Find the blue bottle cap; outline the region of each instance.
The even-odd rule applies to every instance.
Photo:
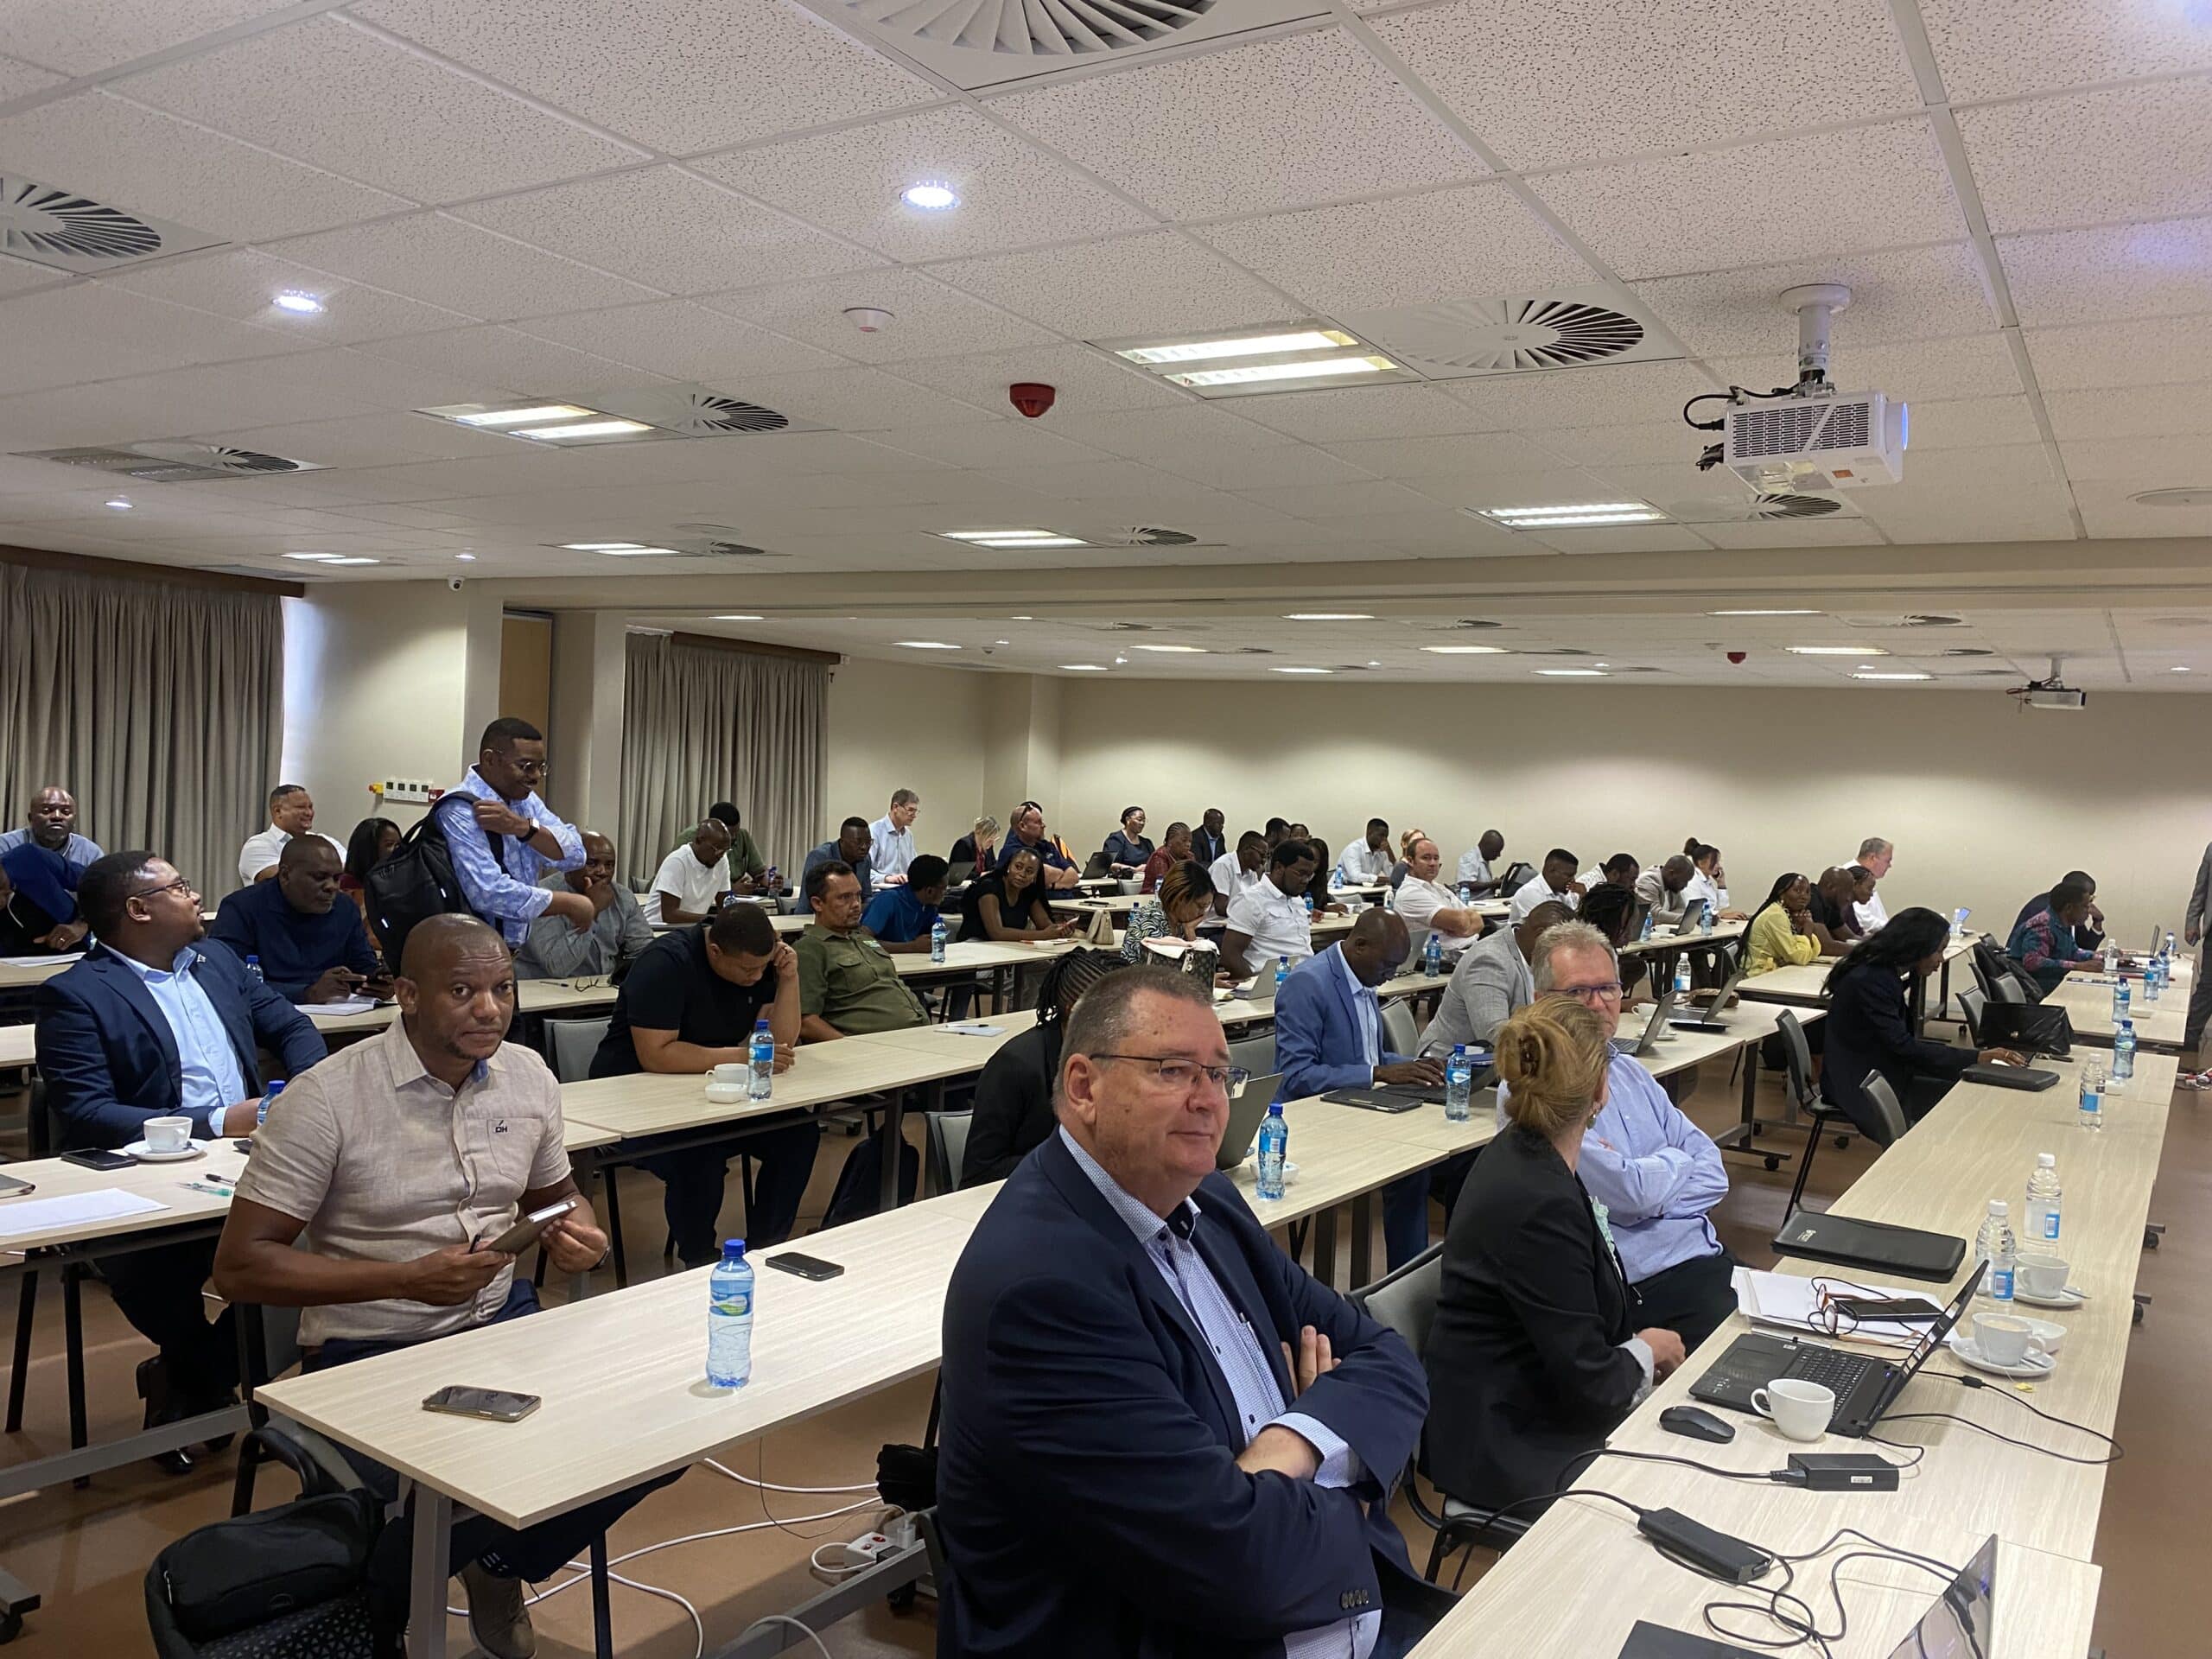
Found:
[[[722,1259],[725,1262],[743,1260],[746,1244],[742,1238],[732,1238],[725,1241],[722,1249]]]

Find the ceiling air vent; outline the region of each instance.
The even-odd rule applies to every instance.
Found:
[[[148,259],[220,245],[224,238],[161,220],[137,216],[71,192],[12,175],[0,175],[0,252],[49,268],[75,274],[103,274]]]
[[[861,31],[907,59],[970,90],[1005,85],[1107,60],[1135,57],[1159,48],[1328,14],[1315,0],[839,0],[834,10]]]
[[[1822,518],[1841,513],[1855,517],[1855,511],[1839,495],[1815,495],[1780,492],[1755,494],[1737,501],[1700,500],[1665,505],[1663,509],[1676,523],[1693,525],[1770,523]]]
[[[1942,628],[1963,626],[1963,620],[1958,616],[1932,613],[1836,613],[1836,620],[1851,627],[1866,629]]]
[[[596,406],[613,415],[645,423],[674,435],[690,437],[753,436],[793,431],[821,431],[828,429],[795,419],[779,411],[706,387],[695,385],[636,391],[594,399]]]
[[[1170,529],[1139,526],[1118,528],[1088,538],[1103,544],[1118,546],[1183,547],[1196,545],[1198,538],[1192,534]]]
[[[770,559],[786,558],[793,556],[787,553],[773,551],[749,544],[720,541],[706,543],[697,552],[697,556],[728,559]]]
[[[1592,284],[1538,295],[1466,299],[1337,315],[1338,324],[1427,378],[1455,378],[1547,371],[1615,362],[1670,359],[1682,356],[1652,317],[1629,296],[1605,284]]]
[[[184,482],[283,474],[319,469],[315,464],[231,447],[166,442],[140,443],[121,448],[75,448],[41,452],[16,452],[18,458],[48,461],[147,482]]]

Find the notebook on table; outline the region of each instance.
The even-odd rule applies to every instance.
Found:
[[[1967,1241],[1959,1236],[1799,1209],[1789,1217],[1770,1242],[1777,1254],[1878,1274],[1896,1274],[1921,1281],[1943,1282],[1954,1276],[1965,1257]]]

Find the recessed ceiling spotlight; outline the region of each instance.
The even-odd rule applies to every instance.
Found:
[[[961,199],[948,184],[930,180],[910,186],[901,193],[901,200],[912,207],[927,212],[942,212],[957,207]]]
[[[132,510],[134,504],[127,499],[118,497],[110,499],[104,502],[104,506],[109,510],[125,512]]]
[[[1106,665],[1093,664],[1070,664],[1059,665],[1065,671],[1107,671]]]
[[[1116,654],[1113,659],[1115,665],[1126,665],[1129,660],[1126,655]]]
[[[1930,674],[1918,671],[1880,671],[1867,670],[1859,670],[1853,672],[1850,677],[1864,681],[1926,681],[1933,677]]]
[[[454,556],[458,562],[476,562],[477,556],[470,552],[461,552]]]
[[[1506,654],[1506,648],[1485,645],[1450,645],[1425,646],[1421,648],[1424,652],[1431,654],[1461,655]]]
[[[735,622],[753,622],[764,620],[764,616],[750,613],[715,614],[710,620]]]
[[[1815,615],[1822,613],[1814,609],[1788,608],[1738,608],[1708,611],[1706,615],[1715,617],[1752,617]]]
[[[1507,529],[1522,530],[1571,527],[1596,527],[1665,522],[1666,514],[1643,500],[1604,503],[1470,509],[1478,517]]]
[[[2168,671],[2173,673],[2189,673],[2192,670],[2187,665],[2175,665]]]
[[[1373,613],[1285,613],[1283,620],[1313,622],[1325,622],[1375,620]]]
[[[1382,664],[1379,659],[1370,659],[1365,665],[1370,668],[1380,668]]]
[[[1275,666],[1269,671],[1281,674],[1299,675],[1328,675],[1333,673],[1332,670],[1322,667],[1303,666]]]
[[[1885,649],[1872,646],[1824,645],[1786,646],[1787,653],[1810,656],[1889,656]]]
[[[1010,640],[1004,639],[995,639],[994,645],[1002,646],[1010,645]]]
[[[1208,654],[1206,648],[1184,645],[1162,645],[1149,644],[1135,645],[1132,648],[1138,651],[1166,654]]]
[[[957,651],[962,648],[957,644],[941,641],[909,639],[893,642],[896,645],[906,648],[935,651]]]
[[[1609,677],[1605,671],[1596,668],[1548,668],[1535,671],[1539,676],[1561,677]]]
[[[277,292],[272,298],[275,307],[289,313],[302,315],[321,314],[326,308],[324,302],[314,295],[299,289],[287,289]]]

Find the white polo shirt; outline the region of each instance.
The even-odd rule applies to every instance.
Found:
[[[710,867],[701,864],[688,842],[672,850],[664,860],[651,885],[653,893],[668,893],[676,899],[678,909],[694,915],[711,914],[718,895],[730,887],[729,865],[726,854]],[[658,918],[659,906],[656,906],[652,913]]]
[[[1256,887],[1265,879],[1265,872],[1245,872],[1233,850],[1213,861],[1209,872],[1216,890],[1232,902],[1238,895]]]
[[[1548,902],[1563,903],[1571,912],[1579,909],[1579,897],[1570,890],[1565,893],[1555,893],[1548,885],[1541,874],[1534,876],[1515,893],[1510,902],[1509,919],[1510,925],[1516,927],[1537,905]]]
[[[1457,892],[1436,881],[1423,880],[1408,874],[1395,893],[1395,907],[1409,931],[1416,955],[1426,948],[1426,934],[1434,931],[1430,921],[1438,910],[1461,908]],[[1452,957],[1477,941],[1474,935],[1458,936],[1439,933],[1442,948],[1447,957]]]
[[[239,856],[238,869],[240,882],[250,885],[265,870],[271,868],[278,862],[284,847],[293,839],[292,836],[272,824],[244,842]],[[337,851],[342,865],[346,856],[346,848],[334,838],[321,832],[311,832],[318,835]]]
[[[1227,914],[1227,929],[1248,935],[1254,943],[1246,957],[1255,967],[1262,967],[1285,957],[1294,965],[1313,955],[1311,922],[1303,897],[1293,898],[1283,893],[1268,877],[1263,877],[1232,899]]]
[[[1384,880],[1396,861],[1395,855],[1387,844],[1380,849],[1367,846],[1363,831],[1361,838],[1345,849],[1337,865],[1337,873],[1344,879],[1346,885],[1364,885]]]

